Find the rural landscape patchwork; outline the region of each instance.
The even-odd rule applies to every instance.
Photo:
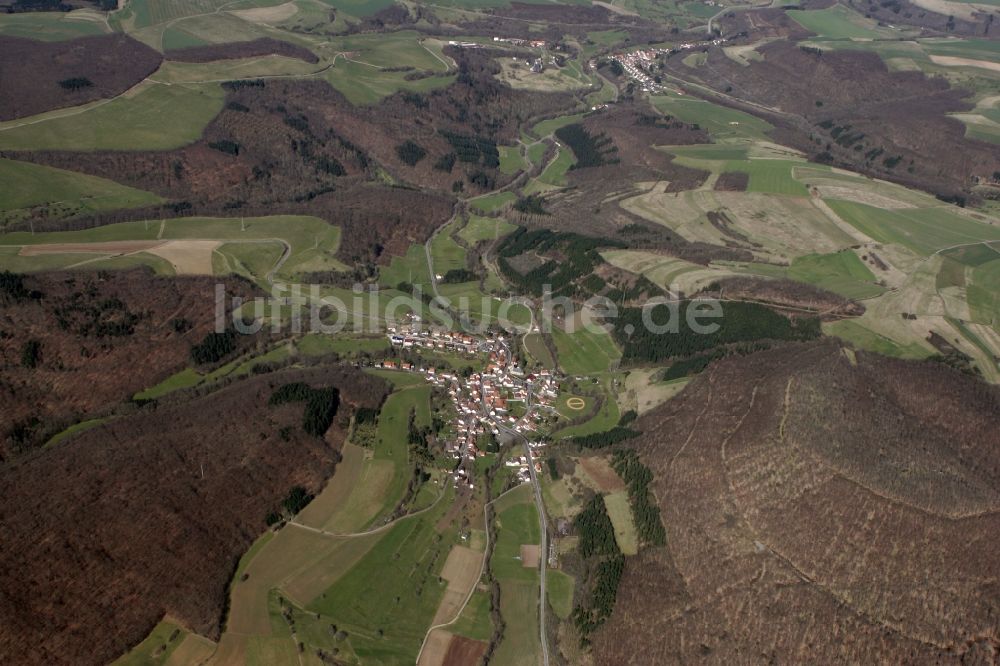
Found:
[[[1000,0],[0,0],[0,665],[237,665],[600,666],[679,664],[1000,664]]]

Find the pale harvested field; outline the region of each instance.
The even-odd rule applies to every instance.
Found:
[[[915,208],[913,204],[876,192],[868,191],[864,189],[839,185],[820,185],[815,188],[821,198],[828,199],[839,199],[869,205],[875,207],[887,209],[894,209]]]
[[[164,666],[190,666],[203,663],[212,656],[216,649],[216,644],[208,639],[195,634],[188,634],[181,643],[171,654]]]
[[[929,55],[930,59],[936,64],[945,66],[966,67],[973,67],[995,72],[1000,72],[1000,63],[989,61],[979,60],[953,56]]]
[[[577,462],[584,473],[582,480],[596,491],[607,493],[624,490],[626,486],[624,482],[611,466],[607,457],[591,457],[579,458]]]
[[[429,636],[418,661],[418,666],[442,666],[454,635],[441,629],[434,629]]]
[[[158,256],[170,262],[178,275],[213,275],[212,257],[213,252],[221,245],[221,241],[209,240],[171,240],[149,249],[150,253]]]
[[[641,369],[641,368],[630,371],[625,381],[625,388],[623,408],[634,409],[641,415],[647,412],[675,396],[689,383],[689,379],[682,379],[669,382],[653,382],[652,379],[660,373],[660,368]]]
[[[448,581],[448,586],[436,612],[432,625],[442,624],[450,621],[455,617],[479,579],[482,568],[483,554],[467,547],[455,545],[451,550],[442,570],[441,577]]]
[[[310,527],[330,530],[328,525],[344,507],[361,473],[364,462],[365,450],[361,447],[349,443],[344,445],[341,451],[342,460],[337,464],[336,472],[316,498],[300,512],[296,518],[297,522]]]
[[[280,23],[292,17],[298,12],[298,8],[295,2],[288,2],[283,4],[270,7],[264,7],[241,10],[231,10],[230,13],[243,19],[256,23],[261,23],[269,25]]]
[[[540,561],[540,545],[523,544],[520,548],[520,555],[523,568],[538,568]]]

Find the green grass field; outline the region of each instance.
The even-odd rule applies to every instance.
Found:
[[[428,513],[401,521],[392,527],[366,555],[334,584],[310,603],[308,610],[322,615],[349,631],[351,644],[358,656],[371,663],[399,663],[415,661],[421,643],[447,585],[439,575],[455,538],[455,531],[449,528],[441,535],[434,527],[447,510],[449,502],[445,500]]]
[[[711,134],[718,141],[741,141],[768,140],[766,132],[774,128],[770,124],[749,114],[713,104],[709,102],[685,96],[670,94],[651,96],[651,101],[655,108],[665,114],[689,123],[696,123]]]
[[[871,331],[853,320],[843,320],[822,325],[824,333],[840,338],[859,348],[893,357],[917,359],[924,358],[930,355],[930,351],[919,345],[901,345],[885,337]]]
[[[583,119],[584,115],[583,113],[558,117],[542,121],[533,126],[530,131],[536,138],[543,138],[552,134],[557,130],[568,125],[579,122]]]
[[[385,287],[395,287],[402,283],[421,285],[426,293],[431,293],[431,277],[427,262],[426,252],[424,246],[419,244],[415,244],[410,246],[405,257],[393,257],[389,266],[380,269],[379,282]]]
[[[877,296],[885,292],[885,288],[878,285],[874,275],[852,250],[844,250],[840,252],[822,255],[813,254],[795,258],[789,267],[785,268],[770,265],[750,264],[747,268],[747,272],[772,277],[781,277],[818,286],[851,299],[864,299]]]
[[[617,424],[620,418],[620,412],[617,402],[608,385],[609,378],[604,378],[604,400],[599,410],[589,419],[583,423],[561,429],[552,435],[556,438],[564,438],[580,436],[602,432],[609,430]],[[560,409],[560,413],[572,417],[574,413],[568,410]]]
[[[431,254],[435,273],[443,276],[450,270],[464,269],[466,265],[466,250],[450,236],[456,228],[453,223],[440,231],[431,242]]]
[[[23,162],[0,158],[0,181],[5,185],[0,191],[0,221],[21,219],[34,208],[44,207],[47,217],[63,217],[105,210],[139,207],[158,203],[163,200],[154,194],[121,185],[112,181],[89,175]]]
[[[507,175],[515,174],[528,168],[529,164],[521,153],[520,146],[499,146],[500,156],[500,172]]]
[[[553,330],[552,334],[556,347],[559,364],[564,372],[571,375],[587,375],[605,372],[615,362],[620,359],[621,353],[608,333],[590,332],[581,326],[571,334],[556,326]]]
[[[524,348],[528,355],[544,367],[551,370],[555,368],[555,362],[540,333],[529,333],[523,337]]]
[[[496,504],[498,529],[496,545],[491,565],[501,588],[501,613],[507,625],[504,638],[496,650],[493,663],[515,666],[535,663],[541,649],[538,633],[538,570],[524,567],[520,558],[520,548],[522,544],[538,544],[540,537],[537,511],[534,504],[530,485],[526,484],[509,493]]]
[[[31,12],[10,14],[0,13],[0,35],[4,35],[27,38],[44,41],[61,41],[96,35],[107,34],[110,30],[101,13],[87,9],[68,12]]]
[[[488,641],[492,635],[493,627],[490,615],[490,599],[486,592],[477,590],[470,599],[466,607],[461,614],[458,621],[449,627],[449,631],[457,635],[464,636],[476,640]]]
[[[556,616],[563,620],[568,619],[572,611],[575,581],[570,575],[558,570],[549,570],[547,574],[547,600]]]
[[[85,420],[70,426],[61,432],[52,437],[45,445],[46,448],[54,446],[76,434],[80,433],[100,425],[110,420],[106,418],[96,418]]]
[[[986,240],[1000,240],[1000,227],[983,224],[950,210],[946,206],[930,209],[909,209],[887,210],[853,202],[830,200],[828,204],[841,218],[878,242],[899,244],[921,255],[928,256],[941,249]]]
[[[492,241],[504,237],[516,229],[514,225],[500,218],[490,218],[474,215],[470,215],[468,222],[457,234],[468,243],[473,244],[485,241]]]
[[[808,30],[826,39],[874,39],[893,35],[893,30],[879,28],[875,21],[866,18],[854,11],[842,5],[835,5],[829,8],[818,10],[789,10],[787,14]]]
[[[147,84],[136,88],[131,92],[110,101],[95,102],[85,106],[51,112],[41,115],[0,124],[0,150],[166,150],[181,147],[199,139],[205,126],[221,111],[224,97],[222,89],[218,84],[159,85]]]
[[[518,197],[512,192],[506,191],[489,194],[469,200],[470,207],[480,212],[488,214],[496,211],[515,201]]]

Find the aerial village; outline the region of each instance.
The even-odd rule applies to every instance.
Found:
[[[391,345],[400,350],[450,352],[485,357],[486,363],[482,370],[464,373],[436,368],[431,364],[389,359],[380,362],[380,368],[421,374],[430,383],[446,392],[454,409],[454,416],[450,424],[451,437],[444,449],[456,462],[453,478],[456,484],[473,485],[475,459],[487,455],[486,442],[495,442],[497,438],[512,437],[523,438],[531,450],[536,471],[542,471],[539,456],[546,444],[535,437],[546,415],[556,414],[555,403],[559,393],[560,377],[546,368],[531,372],[524,370],[512,352],[510,335],[502,332],[489,333],[482,337],[456,332],[433,330],[398,331],[390,327],[388,334]],[[529,458],[525,455],[511,457],[506,463],[506,467],[515,468],[518,481],[523,484],[530,481]]]

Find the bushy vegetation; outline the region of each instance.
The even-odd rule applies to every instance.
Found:
[[[643,321],[642,310],[637,308],[627,308],[621,311],[612,334],[623,350],[623,359],[635,361],[659,361],[674,357],[685,357],[729,344],[759,340],[809,340],[820,336],[820,321],[816,318],[789,319],[759,304],[734,302],[725,304],[722,318],[701,320],[703,324],[718,324],[718,329],[711,333],[698,333],[691,329],[685,315],[691,302],[683,301],[678,304],[675,316],[676,332],[656,332],[649,330]],[[671,318],[667,304],[661,304],[651,308],[652,320],[656,325],[663,325]]]
[[[619,425],[611,429],[603,432],[594,433],[575,437],[570,440],[572,443],[584,448],[593,449],[605,448],[638,436],[642,433],[641,432]]]
[[[530,231],[520,228],[505,239],[499,250],[498,265],[505,278],[523,291],[540,296],[545,285],[550,285],[553,295],[573,296],[583,291],[577,281],[593,273],[594,269],[603,262],[598,248],[615,247],[625,247],[621,242],[544,229]],[[509,260],[531,250],[541,255],[558,250],[562,256],[559,260],[551,259],[524,274],[514,269]]]
[[[549,215],[548,211],[544,207],[545,202],[543,197],[534,194],[526,197],[519,198],[514,205],[514,209],[525,214],[544,215]]]
[[[465,135],[445,130],[440,130],[440,134],[449,142],[454,150],[458,160],[472,164],[480,164],[489,168],[498,168],[500,163],[499,150],[495,142],[485,137]]]
[[[639,461],[638,456],[633,449],[615,451],[611,465],[627,484],[636,529],[641,542],[650,545],[664,545],[666,541],[665,530],[661,520],[659,508],[652,502],[649,486],[653,479],[652,472]]]
[[[451,269],[445,273],[440,281],[443,284],[459,284],[474,281],[478,279],[478,276],[473,272],[467,269]]]
[[[570,147],[577,159],[577,163],[569,168],[574,169],[585,168],[620,163],[617,157],[607,157],[617,153],[617,149],[612,143],[610,138],[602,135],[593,136],[580,124],[570,124],[555,131],[556,137]]]
[[[396,151],[397,155],[401,161],[409,166],[414,166],[422,160],[427,154],[424,148],[412,140],[408,140],[396,147]]]
[[[589,591],[583,595],[573,610],[572,617],[580,635],[582,645],[589,644],[589,635],[606,621],[613,611],[618,588],[624,569],[624,557],[616,542],[613,525],[607,512],[602,495],[595,495],[574,520],[574,526],[580,537],[578,551],[585,560],[588,572]]]
[[[273,392],[269,399],[269,404],[273,406],[295,402],[305,402],[302,424],[304,432],[317,437],[323,437],[332,423],[339,404],[339,391],[335,388],[329,388],[315,389],[302,382],[296,382],[281,386]]]
[[[367,448],[373,447],[377,436],[377,424],[379,413],[378,409],[362,407],[355,412],[353,428],[351,435],[351,441],[355,444]]]
[[[207,334],[203,340],[191,348],[191,355],[193,362],[197,365],[206,365],[216,363],[233,353],[236,349],[237,334],[230,329],[221,333],[213,332]]]
[[[59,81],[59,85],[65,90],[74,91],[93,86],[93,82],[84,77],[75,77]]]

